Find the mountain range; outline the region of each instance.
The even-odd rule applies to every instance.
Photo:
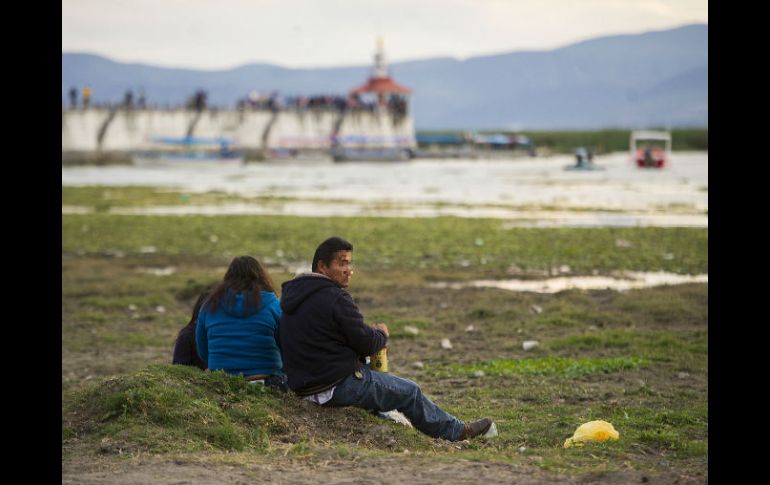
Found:
[[[708,127],[708,24],[693,24],[672,29],[638,34],[604,36],[555,49],[540,51],[519,51],[464,59],[436,58],[388,64],[393,80],[412,88],[411,108],[417,130],[530,130],[671,127]],[[352,88],[365,82],[372,71],[372,65],[300,69],[261,63],[248,64],[225,70],[196,70],[117,62],[98,55],[62,52],[62,104],[66,102],[70,87],[91,86],[93,102],[120,102],[127,90],[144,89],[148,104],[173,105],[182,104],[198,89],[206,90],[210,104],[231,107],[253,90],[263,94],[278,92],[280,96],[344,95]]]

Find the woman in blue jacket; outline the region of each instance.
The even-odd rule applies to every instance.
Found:
[[[286,390],[286,381],[280,348],[279,325],[282,312],[270,277],[261,264],[252,256],[240,256],[233,259],[221,283],[215,286],[201,308],[196,325],[196,340],[198,353],[211,371],[222,370],[230,374],[241,375],[251,382],[261,382]]]

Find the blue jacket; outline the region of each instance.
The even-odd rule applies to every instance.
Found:
[[[274,293],[262,291],[259,308],[246,304],[246,292],[234,294],[227,292],[215,311],[210,311],[207,302],[201,307],[196,328],[196,340],[198,353],[210,370],[223,370],[229,374],[244,375],[264,374],[273,375],[284,375],[278,328],[282,313],[279,301]]]

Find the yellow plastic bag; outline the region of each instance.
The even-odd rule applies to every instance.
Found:
[[[568,448],[572,446],[583,446],[584,442],[593,441],[605,441],[609,439],[619,439],[619,432],[615,429],[611,423],[601,420],[596,420],[585,423],[579,426],[572,437],[564,441],[564,448]]]

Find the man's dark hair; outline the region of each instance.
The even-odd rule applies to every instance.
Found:
[[[315,252],[312,263],[312,271],[316,272],[319,261],[323,261],[326,266],[330,266],[335,254],[339,251],[352,251],[353,247],[351,243],[339,237],[330,237],[319,245]]]

